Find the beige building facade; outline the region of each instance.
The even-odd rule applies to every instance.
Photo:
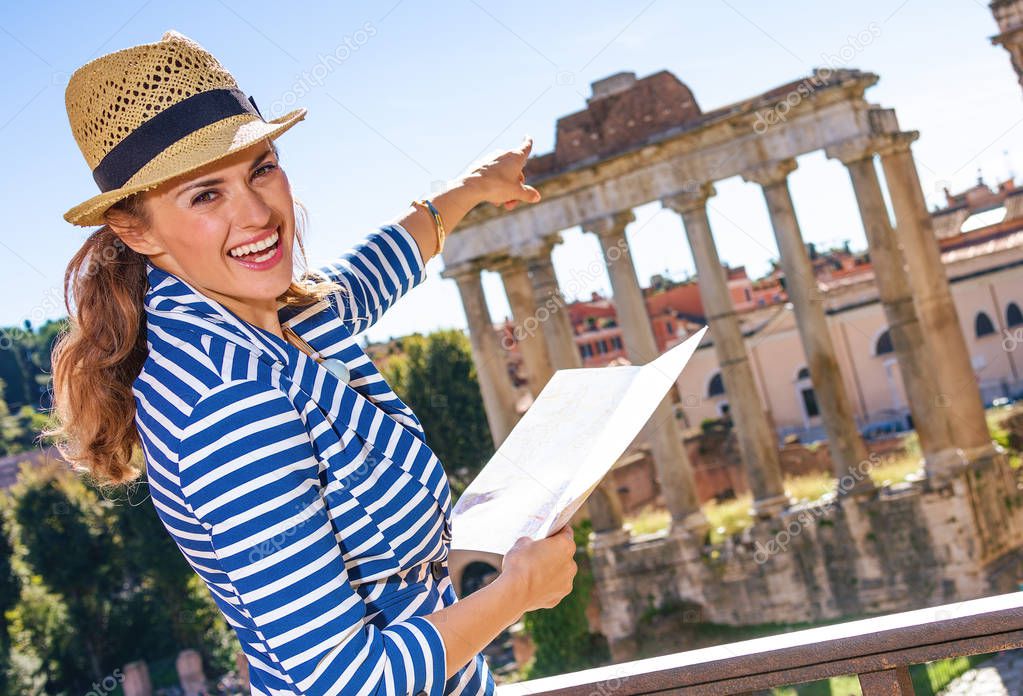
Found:
[[[985,405],[1023,395],[1023,233],[1016,233],[994,241],[943,254],[960,325]],[[850,284],[827,289],[827,323],[846,390],[850,394],[856,423],[868,435],[912,428],[909,404],[891,340],[887,319],[874,287],[872,273]],[[790,304],[749,312],[741,320],[759,394],[780,436],[796,434],[805,442],[822,439],[821,414],[806,368],[806,358]],[[728,397],[721,389],[719,362],[711,346],[702,346],[677,382],[685,419],[692,425],[721,416],[729,408]]]

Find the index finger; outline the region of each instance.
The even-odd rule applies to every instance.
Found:
[[[517,150],[522,154],[524,158],[528,158],[531,151],[533,140],[531,136],[525,136],[522,146]]]

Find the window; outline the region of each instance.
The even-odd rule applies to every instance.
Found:
[[[593,350],[591,344],[583,344],[579,346],[581,357],[585,359],[593,356]]]
[[[607,346],[606,341],[602,340],[596,344],[597,352],[599,354],[605,354],[607,351]]]
[[[814,391],[812,388],[806,388],[801,390],[801,394],[804,408],[807,418],[813,418],[819,415],[819,410]]]
[[[666,328],[667,332],[669,335],[674,334],[674,327],[671,321],[667,321],[669,322],[666,322]]]
[[[1013,327],[1023,325],[1023,313],[1017,303],[1013,302],[1008,305],[1006,312],[1006,325],[1009,327]]]
[[[725,393],[722,377],[720,372],[718,372],[709,380],[707,392],[708,398],[719,396]]]
[[[890,330],[886,329],[878,338],[875,345],[875,355],[879,356],[892,353],[894,349],[891,338]]]
[[[976,315],[975,322],[975,334],[977,338],[993,334],[995,333],[995,328],[989,316],[985,312],[981,311]]]
[[[621,337],[617,336],[611,337],[611,343],[614,348],[618,350],[623,350],[623,345]]]

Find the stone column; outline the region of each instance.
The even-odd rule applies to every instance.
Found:
[[[153,696],[153,688],[149,671],[145,661],[135,661],[125,665],[123,671],[122,690],[126,696]]]
[[[940,357],[933,355],[919,323],[905,266],[903,251],[892,228],[873,159],[877,144],[865,138],[855,138],[826,148],[827,156],[842,161],[848,169],[864,228],[880,301],[884,310],[915,430],[918,435],[925,462],[925,469],[929,475],[944,470],[960,460],[952,442],[947,421],[947,411],[938,406],[938,392],[932,380],[934,373],[933,363]]]
[[[526,262],[519,258],[512,257],[502,260],[492,268],[500,273],[512,312],[515,326],[514,331],[515,339],[522,353],[528,375],[529,388],[534,397],[541,391],[554,372],[542,334]]]
[[[662,205],[682,215],[697,271],[702,301],[729,402],[729,413],[734,423],[746,473],[754,497],[754,513],[759,516],[770,516],[787,506],[788,500],[783,487],[776,435],[770,424],[756,386],[746,347],[732,303],[725,276],[714,242],[706,212],[706,199],[715,193],[713,186],[708,184],[695,191],[679,192],[662,199]]]
[[[922,191],[910,144],[919,136],[916,131],[885,135],[880,150],[881,160],[896,221],[896,234],[904,252],[918,316],[925,340],[934,347],[937,359],[933,360],[931,380],[938,388],[937,407],[945,409],[952,444],[964,452],[960,465],[995,454],[987,426],[984,409],[966,341],[962,331],[931,220]],[[953,469],[938,473],[942,475],[956,473]]]
[[[487,418],[495,448],[501,444],[516,422],[516,395],[507,368],[506,357],[490,316],[480,278],[480,266],[470,263],[445,270],[442,277],[454,278],[458,286],[467,320],[473,357]]]
[[[187,649],[180,652],[176,660],[176,669],[184,696],[200,696],[206,693],[207,684],[200,653],[193,649]]]
[[[551,260],[551,251],[554,244],[561,241],[559,235],[554,235],[531,247],[516,250],[526,263],[535,304],[538,329],[543,336],[550,362],[554,370],[581,367],[582,363],[575,341],[566,301],[561,293]]]
[[[659,353],[644,298],[634,266],[625,232],[626,225],[635,220],[635,214],[629,210],[583,223],[583,229],[596,235],[600,241],[605,263],[609,272],[618,322],[621,329],[626,352],[633,364],[645,364],[658,357]],[[672,529],[705,531],[707,523],[699,505],[693,472],[676,421],[670,392],[665,395],[638,438],[650,443],[659,481],[670,514]]]
[[[616,490],[613,490],[614,480],[613,472],[609,472],[607,476],[601,481],[586,500],[587,511],[591,520],[592,530],[596,534],[621,530],[623,525],[623,514],[621,502]]]
[[[574,333],[565,299],[561,293],[551,260],[551,251],[554,244],[561,241],[560,235],[552,235],[533,246],[517,249],[517,254],[525,261],[531,288],[536,319],[536,330],[542,334],[550,366],[553,370],[581,368],[582,361],[574,339]],[[605,480],[598,489],[587,499],[587,511],[594,525],[595,534],[611,543],[624,543],[630,536],[622,526],[621,504],[617,494]]]
[[[251,689],[249,669],[250,665],[247,657],[243,651],[240,650],[235,653],[235,662],[238,679],[244,689]]]
[[[787,183],[787,175],[796,168],[795,160],[790,159],[763,164],[743,173],[744,180],[759,184],[763,189],[786,280],[785,289],[794,311],[814,390],[828,438],[834,473],[838,481],[838,495],[871,491],[874,487],[870,477],[865,474],[867,451],[855,421],[853,408],[840,371],[824,307],[824,297],[819,287],[800,230]]]

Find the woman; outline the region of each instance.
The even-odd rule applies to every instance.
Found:
[[[273,140],[304,117],[304,108],[267,122],[214,57],[189,38],[170,30],[160,40],[97,58],[74,73],[66,90],[70,126],[102,192],[64,214],[73,225],[100,225],[70,262],[64,282],[71,327],[53,349],[54,394],[64,455],[102,482],[126,483],[141,475],[134,455],[141,449],[155,511],[236,632],[249,662],[252,694],[485,694],[495,687],[481,649],[526,611],[555,605],[572,587],[574,547],[569,526],[539,542],[524,538],[506,555],[497,581],[459,601],[446,571],[451,530],[449,483],[413,411],[390,390],[355,338],[425,275],[424,262],[441,250],[445,233],[479,202],[507,207],[540,199],[521,174],[532,143],[499,155],[373,233],[331,264],[295,278],[293,247],[303,227]]]

